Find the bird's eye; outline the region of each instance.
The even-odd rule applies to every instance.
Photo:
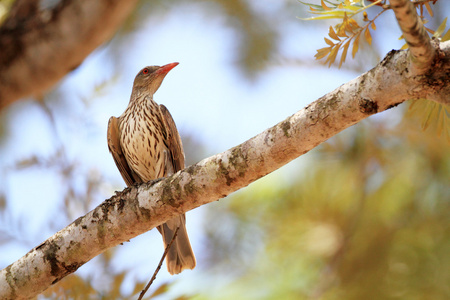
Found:
[[[142,73],[144,74],[148,74],[149,72],[150,71],[146,68],[144,69],[143,69]]]

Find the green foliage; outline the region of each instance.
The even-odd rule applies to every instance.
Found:
[[[112,281],[110,285],[102,292],[95,288],[91,284],[91,278],[84,278],[75,274],[70,275],[61,280],[62,281],[52,286],[41,295],[48,299],[118,299],[129,300],[136,299],[147,283],[136,281],[132,294],[124,294],[121,290],[127,272],[120,272],[122,273],[115,274],[111,277]],[[169,283],[164,283],[157,287],[156,287],[153,293],[148,293],[150,294],[142,299],[154,299],[158,296],[164,295],[169,291],[170,287]]]
[[[409,114],[413,116],[417,115],[422,117],[422,129],[426,130],[431,127],[433,132],[436,132],[439,137],[442,135],[450,142],[450,107],[447,105],[445,105],[424,99],[414,100],[409,107]]]
[[[354,58],[359,48],[360,37],[363,35],[369,46],[373,40],[369,29],[376,30],[375,19],[383,13],[386,9],[376,15],[373,19],[369,19],[366,10],[372,6],[380,4],[381,0],[375,2],[370,5],[365,6],[363,1],[340,0],[336,3],[321,0],[321,6],[308,3],[300,2],[310,7],[310,13],[319,15],[320,16],[304,19],[306,20],[342,19],[342,22],[337,24],[334,29],[331,25],[328,34],[331,39],[324,38],[329,47],[322,48],[317,50],[316,59],[321,59],[327,56],[325,63],[330,67],[334,62],[340,49],[343,49],[339,65],[339,69],[345,61],[350,44],[353,42],[352,51],[352,57]],[[363,13],[365,25],[360,26],[354,17],[360,13]],[[326,6],[325,2],[327,2],[330,6]]]
[[[331,140],[308,157],[315,156],[306,172],[287,182],[281,179],[265,178],[252,185],[248,190],[237,195],[214,209],[212,218],[207,221],[211,239],[208,248],[212,252],[229,251],[222,261],[213,255],[218,278],[224,273],[233,274],[233,281],[214,294],[223,295],[214,299],[411,299],[448,299],[450,295],[450,256],[450,191],[447,186],[450,173],[450,149],[446,140],[417,131],[414,120],[406,118],[394,128],[375,121],[368,121]]]
[[[318,16],[305,19],[303,20],[317,20],[336,19],[340,21],[334,27],[330,26],[328,35],[330,38],[324,38],[328,46],[317,50],[315,57],[317,60],[326,58],[325,63],[330,67],[335,61],[340,50],[342,50],[339,65],[339,69],[345,61],[350,44],[352,43],[352,57],[354,58],[359,49],[360,37],[363,35],[365,41],[370,45],[372,44],[372,37],[370,30],[376,30],[375,20],[382,14],[391,9],[386,0],[368,0],[371,4],[366,6],[364,0],[336,0],[336,2],[321,0],[319,5],[309,3],[299,2],[310,7],[310,13]],[[438,136],[442,134],[450,141],[450,109],[448,105],[428,101],[416,100],[411,106],[411,112],[417,114],[421,114],[423,119],[421,127],[425,130],[431,126],[435,128]],[[424,25],[428,22],[424,14],[425,10],[432,18],[434,15],[431,5],[437,4],[437,0],[414,2],[414,4]],[[424,28],[434,37],[442,41],[446,41],[450,39],[450,29],[445,32],[447,25],[447,17],[441,23],[436,30],[426,27]],[[368,11],[374,15],[376,6],[382,9],[371,20],[368,16]],[[360,25],[355,17],[362,12],[363,17],[362,21],[365,25]],[[405,43],[402,49],[406,49],[409,46]],[[399,39],[403,39],[402,35]]]
[[[101,255],[102,263],[97,267],[97,272],[103,275],[103,280],[101,288],[92,285],[93,280],[92,276],[80,276],[75,273],[64,278],[59,282],[53,285],[42,294],[46,299],[114,299],[131,300],[137,299],[139,295],[147,283],[135,279],[131,294],[122,291],[129,289],[129,286],[124,288],[125,283],[124,280],[130,271],[113,272],[111,261],[115,250],[109,250]],[[151,288],[142,299],[154,299],[159,296],[167,295],[172,285],[168,283],[158,283],[160,286],[151,286]]]
[[[310,13],[319,16],[303,19],[304,20],[317,20],[336,19],[340,22],[330,27],[328,35],[331,39],[325,38],[325,41],[328,46],[317,50],[315,57],[318,60],[326,57],[325,63],[330,67],[335,61],[340,50],[342,50],[339,65],[339,69],[345,61],[350,44],[353,43],[352,48],[352,57],[354,58],[359,49],[362,35],[365,41],[370,45],[372,44],[372,36],[370,30],[376,31],[375,20],[381,15],[390,9],[385,0],[367,0],[372,3],[366,6],[364,0],[337,0],[334,2],[325,0],[321,0],[319,5],[298,1],[303,4],[309,6]],[[435,4],[438,0],[429,0],[418,3],[414,3],[424,24],[428,23],[424,14],[424,7],[429,15],[433,18],[433,11],[430,4]],[[440,37],[445,30],[446,18],[435,32],[430,28],[425,27],[429,33],[436,37]],[[363,15],[362,21],[356,18],[359,14]],[[371,20],[368,12],[375,15]],[[445,35],[446,39],[450,34],[450,30]],[[408,48],[405,43],[402,49]],[[376,10],[377,7],[381,9]]]

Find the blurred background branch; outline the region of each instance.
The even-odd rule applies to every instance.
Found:
[[[137,0],[123,1],[75,1],[71,0],[51,1],[15,0],[0,27],[0,86],[0,110],[15,100],[25,97],[42,95],[65,75],[80,65],[87,56],[95,49],[110,39],[135,6]],[[7,3],[2,7],[10,7],[10,1],[4,1]]]

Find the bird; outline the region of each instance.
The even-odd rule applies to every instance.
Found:
[[[173,119],[168,109],[163,104],[159,105],[153,100],[153,96],[170,70],[180,63],[175,62],[161,66],[148,66],[139,71],[135,78],[129,103],[124,112],[118,117],[111,117],[108,123],[107,136],[108,148],[113,157],[115,163],[127,186],[169,176],[185,167],[185,158],[181,139]],[[170,274],[178,274],[185,269],[193,269],[196,265],[196,260],[189,239],[186,228],[186,218],[184,213],[157,227],[162,236],[165,247],[170,244],[176,231],[176,237],[168,250],[166,260],[167,268]]]

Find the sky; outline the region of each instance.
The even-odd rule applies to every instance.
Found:
[[[212,155],[233,147],[283,120],[318,98],[359,75],[346,69],[326,68],[314,62],[315,49],[324,47],[323,37],[328,33],[327,25],[310,26],[305,30],[305,21],[299,20],[295,11],[282,22],[283,32],[279,45],[281,53],[308,61],[306,65],[290,64],[274,64],[253,81],[249,81],[235,65],[236,33],[220,15],[205,16],[201,6],[183,4],[175,8],[164,18],[151,18],[124,39],[118,51],[118,62],[112,62],[108,46],[100,48],[90,55],[81,66],[61,81],[50,96],[56,99],[49,104],[59,114],[55,115],[56,134],[44,113],[37,105],[17,104],[10,108],[11,112],[8,117],[14,120],[14,126],[8,128],[8,142],[0,146],[1,155],[0,166],[3,170],[13,162],[28,157],[31,152],[47,157],[59,146],[53,137],[57,134],[68,150],[68,159],[79,161],[81,170],[88,172],[94,168],[100,170],[106,180],[99,183],[102,194],[92,202],[91,209],[99,204],[116,190],[120,190],[125,186],[108,151],[106,141],[106,126],[110,116],[119,116],[127,106],[134,77],[141,68],[148,65],[162,65],[173,62],[181,63],[168,74],[155,96],[156,101],[168,107],[181,134],[191,134],[206,147],[206,155]],[[23,234],[20,242],[1,247],[0,269],[6,266],[54,233],[52,227],[46,226],[49,216],[57,216],[63,185],[54,171],[34,170],[2,173],[0,188],[8,195],[10,216],[0,224],[8,224],[6,230],[12,235],[19,232]],[[162,245],[159,234],[153,231],[119,247],[116,259],[118,270],[133,269],[133,276],[143,279],[148,278],[161,255]],[[200,229],[202,225],[202,207],[188,214],[188,230],[201,271],[202,238]],[[380,54],[403,45],[396,39],[400,35],[396,27],[383,32],[382,38],[390,43],[377,42]],[[256,8],[263,14],[269,14],[280,6],[276,1],[259,1]],[[188,286],[192,272],[201,277],[200,270],[179,275]],[[70,111],[57,102],[62,93],[70,104]],[[91,272],[89,263],[78,270],[82,274]],[[159,274],[161,282],[170,279],[166,271]],[[73,179],[80,181],[81,191],[83,171]],[[62,228],[68,224],[58,223],[57,217],[53,223]],[[86,98],[86,105],[80,104],[79,98]],[[100,87],[92,100],[93,88]],[[74,204],[75,213],[81,209]],[[140,257],[130,262],[129,257]],[[386,21],[393,16],[387,14]],[[365,59],[361,54],[358,59]]]

